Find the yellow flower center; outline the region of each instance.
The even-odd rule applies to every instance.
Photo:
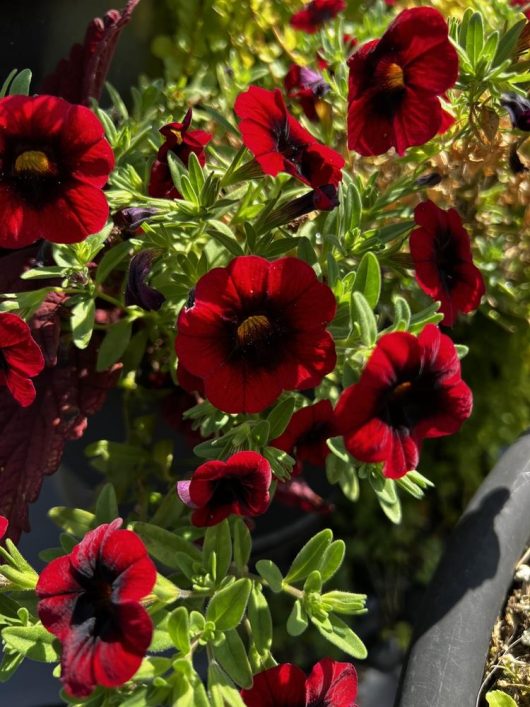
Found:
[[[53,171],[49,160],[44,152],[35,150],[29,150],[22,153],[16,158],[15,165],[15,173],[28,172],[32,172],[38,174],[47,174]]]
[[[176,129],[171,129],[171,132],[175,135],[176,139],[178,145],[182,144],[183,141],[182,132]]]
[[[402,88],[405,86],[404,79],[404,74],[402,69],[399,65],[395,63],[388,64],[385,74],[385,87],[391,90]]]
[[[238,327],[236,332],[238,343],[241,345],[248,345],[265,339],[271,332],[271,323],[267,316],[263,315],[253,315],[244,320]]]

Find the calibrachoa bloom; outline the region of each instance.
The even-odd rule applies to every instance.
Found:
[[[336,306],[334,295],[328,286],[319,282],[312,268],[300,259],[288,257],[271,262],[257,256],[239,256],[226,267],[213,269],[198,281],[191,301],[183,307],[178,319],[178,332],[175,344],[178,357],[189,372],[203,380],[206,396],[214,406],[227,413],[259,412],[274,402],[283,390],[307,389],[318,385],[326,374],[332,371],[336,362],[334,342],[326,327],[334,317]]]
[[[321,74],[307,67],[302,67],[296,64],[292,64],[284,78],[284,85],[290,97],[298,101],[308,119],[314,122],[319,122],[319,108],[322,103],[322,99],[330,89],[329,85],[323,78]]]
[[[158,311],[166,299],[160,292],[149,285],[147,281],[151,272],[152,263],[156,255],[154,251],[148,250],[144,250],[136,254],[130,261],[127,285],[125,295],[125,303],[127,306],[136,305],[148,311]]]
[[[216,525],[232,514],[244,516],[255,516],[263,514],[268,508],[270,501],[269,490],[272,478],[271,468],[267,460],[258,453],[251,451],[243,451],[235,454],[226,461],[209,461],[196,468],[190,481],[177,482],[177,492],[182,501],[194,509],[191,518],[193,524],[200,527]]]
[[[304,461],[316,466],[323,465],[329,452],[326,440],[339,434],[332,405],[328,400],[321,400],[313,405],[307,406],[295,412],[283,434],[270,442],[270,445],[282,450],[295,457],[297,462],[296,469],[300,474]]]
[[[2,539],[6,533],[7,532],[8,524],[9,524],[8,519],[1,515],[0,516],[0,539]]]
[[[365,462],[384,462],[383,473],[390,478],[399,478],[417,467],[422,439],[444,436],[457,432],[472,411],[472,393],[462,379],[460,364],[454,344],[448,336],[442,334],[436,326],[428,324],[417,338],[408,332],[397,332],[384,335],[378,342],[358,382],[344,391],[336,407],[336,415],[347,449],[358,459]]]
[[[86,107],[71,104],[60,98],[44,95],[33,97],[15,95],[0,99],[0,132],[2,136],[0,150],[0,247],[21,248],[41,238],[58,243],[78,242],[101,230],[108,218],[109,208],[102,190],[114,165],[113,153],[104,136],[104,129],[97,117]]]
[[[324,23],[336,17],[346,6],[345,0],[313,0],[292,16],[290,20],[290,25],[296,29],[312,34],[318,31]]]
[[[337,186],[342,178],[341,170],[345,163],[344,158],[338,153],[326,146],[321,144],[288,112],[282,95],[279,89],[271,91],[252,85],[246,92],[239,95],[236,101],[234,110],[240,119],[240,128],[244,144],[254,155],[264,173],[274,176],[283,171],[316,188],[331,184]]]
[[[397,16],[380,40],[373,40],[360,47],[348,60],[349,70],[348,147],[364,156],[383,154],[392,146],[402,155],[408,147],[423,144],[448,128],[455,119],[442,108],[439,97],[455,84],[458,73],[458,59],[456,50],[449,41],[447,23],[438,10],[428,7],[406,9]]]
[[[410,250],[418,283],[425,293],[441,302],[440,310],[444,315],[443,323],[448,326],[452,326],[458,312],[467,313],[476,310],[485,291],[484,281],[480,272],[473,262],[469,235],[462,225],[461,219],[456,209],[442,210],[431,201],[427,200],[416,207],[414,214],[416,223],[419,227],[413,230],[410,237]]]
[[[149,615],[139,602],[152,591],[156,578],[156,569],[139,537],[133,532],[120,529],[122,520],[118,519],[109,524],[104,524],[89,532],[70,554],[52,560],[41,573],[36,589],[39,598],[38,615],[44,626],[62,642],[61,679],[68,694],[77,697],[86,697],[97,686],[116,687],[127,681],[136,673],[151,641],[153,628]]]
[[[331,707],[354,707],[357,694],[357,675],[353,665],[325,658],[314,665],[309,677],[296,665],[285,663],[255,674],[252,688],[240,691],[246,707],[317,707],[327,705]]]
[[[34,401],[36,394],[34,385],[31,379],[39,374],[44,366],[44,360],[41,350],[32,337],[30,330],[26,322],[19,317],[11,313],[0,313],[0,386],[6,386],[13,397],[22,407],[27,407]]]
[[[182,198],[172,181],[168,160],[168,151],[180,159],[187,167],[190,154],[195,153],[201,166],[205,166],[205,147],[211,140],[213,136],[209,133],[201,130],[189,130],[192,118],[192,109],[190,108],[187,112],[182,123],[178,122],[171,123],[160,128],[160,132],[166,140],[158,150],[157,157],[152,167],[148,189],[149,195],[158,198],[176,199]]]

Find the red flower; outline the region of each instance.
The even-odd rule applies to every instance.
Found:
[[[303,67],[292,63],[284,79],[284,86],[288,93],[289,97],[298,101],[308,119],[314,122],[319,122],[319,117],[318,109],[324,95],[330,90],[329,85],[318,72],[314,71],[307,67]]]
[[[0,516],[0,539],[2,539],[6,533],[7,532],[8,524],[9,524],[8,519],[1,515]]]
[[[428,7],[418,7],[405,10],[398,15],[380,40],[372,40],[356,51],[348,61],[349,69],[348,147],[364,156],[382,154],[393,146],[402,155],[408,147],[426,143],[438,133],[446,130],[453,123],[453,117],[443,110],[438,97],[454,85],[458,74],[458,55],[448,38],[447,23],[438,10]]]
[[[32,337],[28,325],[19,317],[10,313],[0,313],[0,386],[6,386],[13,397],[22,407],[28,407],[34,400],[36,395],[35,388],[31,379],[39,374],[44,366],[44,360],[41,350]]]
[[[189,394],[197,393],[201,397],[205,397],[203,379],[190,373],[179,360],[177,368],[177,377],[180,387]]]
[[[355,669],[350,663],[335,662],[327,657],[315,664],[308,678],[298,666],[288,663],[278,665],[255,675],[252,689],[241,690],[241,695],[247,707],[317,707],[322,704],[332,707],[354,707],[357,694],[357,677]]]
[[[458,312],[468,313],[478,308],[485,291],[484,281],[480,272],[473,262],[469,235],[462,225],[461,219],[456,209],[442,210],[431,201],[427,200],[416,207],[414,214],[416,223],[420,227],[413,230],[410,237],[410,250],[416,273],[416,279],[425,293],[442,303],[440,310],[444,315],[443,323],[447,326],[452,326]]]
[[[152,167],[148,191],[149,195],[157,198],[178,199],[182,198],[172,182],[167,156],[170,151],[181,160],[183,164],[187,167],[190,154],[195,153],[201,166],[205,165],[205,154],[204,149],[214,136],[202,130],[189,130],[192,118],[192,109],[190,108],[187,112],[182,123],[176,122],[165,125],[159,130],[166,140],[158,150],[157,157]]]
[[[314,491],[303,478],[292,478],[287,482],[278,482],[274,496],[274,501],[279,503],[285,506],[298,509],[306,513],[319,513],[325,515],[329,514],[334,510],[334,506],[326,501]]]
[[[269,490],[272,477],[270,465],[264,457],[254,451],[245,451],[234,454],[226,461],[208,461],[195,470],[191,480],[178,482],[177,492],[182,501],[194,509],[191,520],[194,525],[202,527],[216,525],[232,514],[247,516],[255,516],[263,514],[268,508],[270,501]]]
[[[336,407],[336,415],[344,437],[346,448],[358,459],[365,462],[384,462],[383,473],[390,478],[399,478],[417,467],[422,439],[448,435],[457,432],[472,411],[472,393],[461,377],[460,363],[454,345],[450,338],[442,334],[436,326],[428,324],[417,338],[406,332],[385,334],[378,342],[358,382],[344,391]]]
[[[290,25],[294,28],[312,34],[318,31],[325,22],[334,18],[347,7],[345,0],[312,0],[301,10],[293,15],[290,20]]]
[[[202,277],[195,288],[194,299],[182,309],[178,321],[178,332],[175,344],[178,357],[189,372],[203,380],[206,396],[213,405],[227,413],[258,412],[275,402],[282,390],[306,389],[318,385],[326,374],[333,370],[336,362],[334,342],[326,327],[334,317],[336,305],[334,295],[328,286],[319,282],[312,268],[297,258],[287,257],[271,262],[256,256],[239,256],[225,268],[215,268]]]
[[[42,238],[58,243],[71,243],[81,241],[91,234],[100,231],[108,218],[109,208],[102,189],[114,165],[112,150],[104,137],[103,127],[95,115],[85,107],[71,104],[60,98],[45,95],[33,97],[17,95],[0,99],[0,130],[2,137],[0,144],[0,246],[8,248],[20,248]]]
[[[337,152],[321,144],[288,112],[280,90],[271,91],[252,85],[246,92],[239,95],[235,104],[235,111],[240,119],[240,128],[244,144],[254,155],[264,173],[275,177],[279,172],[287,172],[304,183],[316,188],[331,184],[337,187],[342,178],[341,170],[345,163],[344,158]]]
[[[335,419],[335,415],[331,403],[327,400],[321,400],[313,405],[307,406],[295,412],[286,429],[281,436],[271,441],[270,445],[282,450],[295,457],[297,461],[295,469],[299,474],[302,470],[303,461],[316,466],[324,464],[329,451],[325,440],[339,434]]]
[[[130,679],[137,671],[151,641],[152,629],[151,619],[139,601],[151,592],[156,580],[156,569],[139,537],[129,530],[120,530],[121,518],[90,531],[71,553],[53,560],[41,573],[36,589],[39,598],[38,613],[43,625],[62,642],[61,679],[68,694],[77,697],[86,697],[98,685],[115,688]]]

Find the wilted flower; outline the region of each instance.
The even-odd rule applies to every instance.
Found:
[[[271,262],[256,256],[239,256],[225,268],[216,268],[208,272],[197,282],[192,305],[183,307],[178,320],[178,331],[175,343],[177,355],[189,372],[203,380],[206,397],[217,408],[230,413],[259,412],[275,401],[283,390],[306,389],[319,384],[324,376],[334,368],[336,360],[334,342],[326,327],[334,317],[336,306],[335,297],[328,286],[318,281],[312,268],[300,259],[288,257]]]
[[[361,461],[373,463],[384,462],[383,474],[390,478],[399,478],[417,467],[422,440],[456,433],[472,411],[472,393],[462,379],[459,359],[454,345],[450,338],[442,334],[436,326],[428,324],[417,338],[406,331],[386,334],[379,339],[358,383],[345,389],[336,407],[337,420],[343,434],[346,447],[351,454]]]
[[[517,128],[524,131],[530,131],[530,100],[518,94],[512,93],[502,95],[501,104],[508,111],[513,127]]]
[[[113,153],[105,138],[102,124],[90,110],[80,105],[73,105],[60,98],[44,95],[33,97],[14,95],[0,100],[0,129],[2,136],[0,151],[0,209],[2,216],[0,223],[0,247],[18,248],[32,243],[41,238],[57,243],[72,243],[84,240],[88,236],[101,230],[108,218],[109,208],[102,190],[114,165]]]
[[[157,213],[157,209],[146,207],[127,207],[121,209],[114,214],[113,219],[117,227],[121,229],[126,233],[133,234],[139,229],[144,222],[150,219],[150,217]]]
[[[157,157],[152,167],[148,189],[149,195],[158,198],[176,199],[182,197],[174,186],[168,162],[168,155],[169,151],[178,158],[187,167],[190,154],[194,152],[203,167],[206,159],[204,150],[206,145],[210,142],[213,136],[209,133],[201,130],[189,130],[192,118],[192,109],[190,108],[187,112],[182,123],[178,122],[171,123],[160,128],[160,132],[166,140],[158,150]]]
[[[352,664],[334,661],[329,658],[325,658],[314,665],[308,678],[298,666],[288,663],[281,664],[254,675],[252,688],[240,691],[246,707],[316,707],[327,705],[331,707],[354,707],[357,694],[357,674]]]
[[[296,29],[312,34],[318,31],[324,23],[336,17],[342,11],[346,8],[346,4],[345,0],[313,0],[292,16],[290,20],[290,25]]]
[[[402,11],[390,25],[380,40],[369,41],[357,50],[348,61],[349,68],[348,147],[364,156],[383,154],[393,146],[400,155],[409,147],[426,143],[438,133],[444,132],[455,120],[442,108],[439,97],[455,84],[458,73],[458,55],[448,37],[447,22],[438,10],[428,7],[417,7]]]
[[[255,451],[243,451],[233,455],[226,461],[209,461],[196,468],[190,481],[177,482],[177,492],[182,501],[194,509],[191,518],[193,524],[197,526],[211,526],[219,523],[230,515],[255,516],[263,514],[268,508],[270,501],[269,490],[272,478],[271,468],[267,460]]]
[[[0,313],[0,386],[6,386],[13,397],[22,407],[27,407],[34,401],[36,394],[34,385],[31,379],[39,374],[44,367],[44,360],[41,350],[33,338],[26,322],[16,315],[8,313]]]
[[[156,569],[139,537],[131,531],[119,529],[123,520],[118,519],[109,524],[104,524],[87,533],[81,542],[74,547],[71,553],[52,560],[41,573],[36,589],[39,600],[38,613],[43,625],[62,642],[61,679],[68,694],[77,697],[87,697],[96,686],[117,687],[131,678],[138,669],[151,641],[153,625],[147,612],[139,602],[151,592],[156,580]]]
[[[410,250],[418,283],[425,293],[441,302],[440,310],[444,315],[443,323],[447,326],[453,326],[458,312],[467,313],[477,309],[485,290],[484,280],[478,268],[474,265],[469,235],[463,226],[459,213],[455,209],[443,210],[428,200],[417,205],[414,215],[418,227],[412,231],[410,238]]]
[[[345,163],[344,159],[339,153],[320,143],[288,112],[282,95],[279,89],[271,91],[252,85],[246,92],[239,95],[235,104],[235,111],[240,119],[240,128],[245,146],[252,152],[264,173],[274,176],[281,172],[287,172],[304,183],[316,188],[331,184],[336,187],[342,179],[342,168]]]
[[[127,284],[125,295],[125,303],[127,306],[136,305],[148,311],[159,310],[165,300],[165,296],[149,285],[148,282],[152,267],[152,263],[155,257],[154,251],[146,250],[138,253],[130,260]]]
[[[288,93],[289,97],[298,101],[308,119],[314,122],[318,122],[320,118],[319,113],[319,109],[322,104],[322,98],[329,92],[330,88],[329,84],[324,80],[321,74],[307,67],[302,67],[292,63],[284,79],[284,85]]]

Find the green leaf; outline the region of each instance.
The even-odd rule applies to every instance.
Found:
[[[251,581],[245,578],[241,578],[228,586],[215,593],[208,605],[206,615],[206,620],[214,622],[217,630],[224,631],[237,627],[242,620],[247,604],[251,588]]]
[[[20,278],[25,280],[36,279],[45,279],[63,277],[69,270],[63,266],[40,266],[26,271],[21,274]]]
[[[466,45],[465,47],[467,55],[473,67],[476,67],[481,56],[484,43],[484,28],[482,16],[479,12],[474,12],[469,21],[466,34]]]
[[[95,281],[98,284],[103,283],[110,274],[116,267],[132,250],[131,244],[127,241],[125,241],[116,245],[105,253],[101,259],[96,270]]]
[[[353,285],[353,290],[361,293],[365,298],[372,310],[377,306],[381,291],[381,271],[378,259],[372,252],[367,252],[362,258],[356,273],[355,279]]]
[[[264,653],[270,650],[272,643],[273,629],[271,613],[266,599],[259,583],[254,581],[249,598],[247,613],[252,630],[252,639],[256,648],[260,653]]]
[[[295,637],[304,633],[308,625],[308,618],[300,600],[301,599],[296,599],[288,618],[286,627],[288,634]]]
[[[280,436],[285,430],[292,416],[294,409],[295,401],[294,397],[290,396],[280,401],[269,413],[266,418],[269,425],[269,440],[273,440]]]
[[[212,661],[209,666],[208,673],[208,687],[212,700],[212,707],[246,707],[242,699],[239,692],[224,672],[220,669],[215,661]]]
[[[325,550],[320,563],[319,568],[323,583],[329,580],[339,569],[344,559],[346,547],[344,541],[339,539],[332,542]]]
[[[168,567],[174,569],[180,569],[176,553],[182,553],[189,556],[193,560],[201,562],[201,552],[195,545],[169,531],[150,524],[137,521],[133,525],[133,530],[138,534],[145,544],[149,553],[155,558]]]
[[[219,583],[226,575],[232,560],[232,546],[229,522],[228,519],[224,519],[221,523],[207,528],[204,539],[202,554],[204,567],[208,567],[210,556],[215,553],[216,557],[216,573],[215,580]]]
[[[275,563],[270,560],[264,559],[258,561],[256,564],[256,570],[265,581],[266,581],[272,592],[279,593],[282,591],[282,585],[283,579],[281,571]]]
[[[252,542],[251,536],[248,528],[243,519],[239,516],[233,516],[232,521],[233,549],[233,556],[235,565],[239,571],[243,571],[247,565],[251,554]]]
[[[190,635],[188,610],[183,606],[179,606],[170,613],[167,623],[167,630],[174,644],[180,652],[186,655],[190,652],[190,642],[189,633]]]
[[[233,233],[223,222],[211,219],[209,222],[210,228],[206,229],[210,235],[230,252],[233,256],[239,256],[244,254],[243,248],[240,245],[235,238]]]
[[[526,24],[526,19],[521,19],[509,28],[501,37],[494,57],[492,63],[492,67],[500,66],[502,63],[513,58],[521,33]]]
[[[250,688],[252,684],[252,672],[244,644],[236,629],[227,631],[224,635],[224,640],[217,644],[213,644],[212,649],[214,657],[219,663],[223,669],[235,683],[244,688]]]
[[[394,312],[394,329],[402,331],[406,331],[409,327],[411,320],[411,310],[406,300],[400,296],[396,296],[393,298]]]
[[[8,681],[23,661],[25,656],[17,652],[12,652],[4,649],[3,656],[0,666],[0,684]]]
[[[103,487],[100,492],[96,502],[95,513],[95,526],[105,523],[109,523],[119,517],[119,512],[116,495],[114,487],[111,483],[107,483]]]
[[[366,595],[362,594],[357,594],[337,590],[322,594],[321,599],[325,605],[327,610],[350,615],[364,613],[366,612]]]
[[[318,569],[324,552],[331,543],[333,539],[333,532],[329,529],[324,529],[312,538],[303,546],[294,559],[288,572],[285,578],[285,583],[293,583],[304,579],[314,570]]]
[[[70,508],[58,506],[52,508],[47,512],[52,521],[66,532],[81,538],[93,527],[95,520],[94,514],[84,510],[75,508]]]
[[[354,291],[351,298],[351,319],[357,324],[361,341],[367,346],[374,346],[377,336],[377,323],[371,307],[364,296],[360,292]]]
[[[346,623],[331,613],[327,619],[323,621],[313,616],[312,615],[311,620],[321,634],[331,643],[337,647],[342,651],[355,658],[360,659],[366,658],[367,654],[366,648],[361,640]]]
[[[494,690],[496,691],[491,691],[486,694],[486,701],[490,707],[517,707],[517,704],[513,698],[504,692],[499,690]]]
[[[73,340],[76,347],[80,349],[85,349],[89,344],[92,334],[95,321],[95,303],[93,299],[83,298],[71,309],[71,323]]]
[[[6,79],[4,81],[0,89],[0,98],[2,98],[6,96],[9,86],[13,78],[17,73],[17,69],[13,69],[8,75]]]
[[[108,369],[121,358],[127,347],[131,338],[132,330],[132,323],[126,319],[122,319],[111,325],[107,331],[98,351],[96,370],[100,372]]]
[[[203,171],[196,154],[194,152],[190,152],[188,159],[188,164],[187,164],[190,182],[195,192],[199,194],[204,186],[205,178]]]
[[[32,74],[31,69],[27,68],[20,71],[12,81],[8,91],[9,95],[22,95],[27,96],[29,95],[31,79],[32,79]]]
[[[41,623],[28,626],[18,626],[8,627],[3,630],[1,635],[7,646],[22,655],[36,661],[43,662],[54,662],[59,660],[59,654],[55,647],[58,643],[55,638],[55,636],[46,630]]]

